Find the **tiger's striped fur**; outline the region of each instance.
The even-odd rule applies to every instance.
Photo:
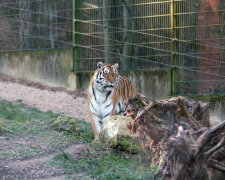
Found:
[[[94,73],[90,81],[87,94],[87,98],[92,125],[95,136],[95,139],[98,139],[99,134],[101,130],[101,126],[103,121],[106,117],[115,115],[123,113],[126,116],[126,109],[124,103],[128,101],[129,98],[133,98],[136,94],[134,85],[128,78],[124,76],[120,76],[117,69],[118,68],[118,64],[111,65],[107,64],[103,64],[102,62],[97,63],[98,69]]]

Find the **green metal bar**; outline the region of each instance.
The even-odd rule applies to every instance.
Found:
[[[87,22],[99,22],[107,20],[108,21],[112,21],[125,20],[140,19],[152,18],[165,17],[170,17],[170,14],[162,14],[160,15],[155,15],[147,16],[143,16],[128,18],[115,18],[105,19],[101,19],[95,20],[97,19],[93,20],[84,20]]]
[[[209,24],[211,25],[204,24],[206,25],[190,26],[174,26],[174,28],[193,28],[203,26],[209,27],[212,26],[224,26],[225,24]],[[147,29],[137,30],[137,32],[148,31],[164,30],[168,30],[172,28],[154,28],[152,29]],[[163,16],[165,15],[149,16],[144,16],[140,17],[128,18],[127,19],[145,18],[158,17],[168,17],[172,15],[168,14],[167,15]],[[105,21],[103,20],[85,20],[85,23],[92,22],[101,21]],[[118,18],[116,19],[105,19],[108,20],[124,20],[124,18]],[[117,31],[113,32],[109,32],[111,33],[115,33],[124,32],[122,31]],[[89,33],[92,34],[100,34],[103,32],[96,32],[94,33]]]
[[[158,55],[144,56],[131,56],[134,58],[145,58],[154,57],[158,57],[158,56],[162,57],[164,57],[162,56],[167,57],[172,55],[170,54],[161,55],[163,54],[156,54]],[[86,57],[82,58],[84,57],[80,58],[76,58],[79,59],[92,60],[105,59],[104,57],[90,57],[84,58]],[[115,59],[119,57],[110,57],[111,59]]]
[[[0,39],[0,43],[4,41],[13,40],[18,40],[21,38],[6,38],[4,39]],[[37,37],[35,36],[33,37],[30,35],[24,35],[24,36],[28,36],[28,37],[26,37],[26,39],[32,39]],[[53,37],[62,37],[66,38],[65,35],[56,35]],[[49,36],[41,36],[44,38],[49,38]],[[1,30],[3,28],[0,28],[0,32]],[[14,33],[16,32],[11,32]],[[29,36],[31,36],[30,38]],[[9,30],[9,32],[10,32],[10,31]],[[18,33],[19,33],[19,32],[18,31]]]
[[[153,42],[154,43],[133,43],[136,45],[145,45],[160,44],[165,44],[165,42]],[[109,46],[111,47],[116,45],[117,46],[124,46],[122,45],[127,44],[125,41],[124,43],[120,43],[110,44]],[[89,46],[90,47],[104,47],[104,44],[100,45],[95,45],[91,46],[93,45]],[[172,43],[170,42],[166,42],[167,43]],[[148,48],[148,46],[145,47]],[[150,49],[150,46],[149,47]]]
[[[225,66],[220,65],[222,66],[212,66],[208,65],[210,66],[186,66],[187,68],[196,69],[210,68],[225,68]]]
[[[0,53],[13,52],[18,52],[25,51],[23,52],[27,51],[25,52],[34,51],[47,51],[52,50],[65,49],[69,49],[72,47],[59,47],[51,48],[47,47],[49,48],[42,48],[28,49],[21,49],[15,48],[17,49],[7,50],[8,49],[4,50],[0,50]]]
[[[170,27],[166,28],[159,28],[149,29],[135,30],[138,34],[139,33],[146,31],[154,31],[165,30],[169,30],[172,28]],[[102,32],[89,32],[91,33],[86,33],[84,34],[90,35],[94,34],[98,34],[102,35]],[[112,31],[114,32],[109,32],[109,34],[119,33],[123,33],[125,31]]]
[[[209,38],[205,39],[201,39],[187,40],[181,39],[179,40],[183,42],[187,42],[200,41],[206,41],[219,40],[225,40],[225,38]]]
[[[108,8],[123,7],[138,6],[143,6],[150,5],[159,4],[170,3],[170,0],[168,1],[163,1],[155,2],[143,3],[139,3],[128,5],[123,5],[125,4],[121,5],[111,6],[107,6],[104,8]],[[95,6],[96,7],[84,8],[79,8],[75,10],[92,10],[103,9],[103,7]]]
[[[140,47],[148,48],[151,49],[151,46],[147,47],[149,46],[141,46],[144,45],[159,44],[171,43],[171,41],[169,42],[160,42],[144,43],[135,43],[135,45],[140,45]],[[225,52],[221,52],[223,51],[219,52],[209,52],[193,53],[186,53],[186,55],[198,55],[211,54],[224,54]],[[113,44],[107,45],[111,47],[120,46],[125,46],[123,45],[127,43],[115,43]],[[104,47],[104,45],[91,45],[88,47],[93,48]],[[181,55],[185,55],[184,53],[179,54]],[[225,48],[220,48],[223,50],[225,50]],[[203,46],[206,46],[207,48],[207,45],[202,45]],[[178,54],[181,52],[177,52]],[[161,55],[157,55],[155,56],[159,56]],[[199,46],[202,46],[200,44]],[[192,44],[195,45],[197,44]],[[216,48],[218,47],[213,47]],[[198,58],[200,57],[195,57]]]
[[[186,53],[189,55],[202,55],[209,54],[207,55],[212,54],[224,54],[225,52],[221,52],[223,51],[219,52],[207,52],[193,53]],[[223,50],[225,50],[224,48]]]
[[[127,7],[134,6],[144,6],[149,5],[162,4],[169,3],[172,1],[170,0],[168,1],[163,1],[153,2],[143,3],[139,3],[128,5],[120,5],[112,6],[108,6],[105,8],[111,8],[120,7],[129,6]],[[75,10],[81,10],[79,11],[86,10],[94,10],[101,9],[104,7],[94,6],[96,7],[84,8],[79,8]],[[189,0],[174,0],[174,2],[186,2]]]
[[[219,81],[224,82],[224,80],[217,80],[219,79],[215,80],[209,80],[211,79],[207,80],[188,80],[178,81],[174,81],[174,83],[187,83],[191,82],[189,83],[202,82],[214,82],[218,81],[221,82]]]
[[[170,9],[171,16],[170,21],[171,25],[170,23],[171,29],[171,39],[175,38],[174,37],[174,33],[173,20],[174,22],[173,16],[174,18],[173,14],[173,10],[174,6],[173,8],[173,2],[175,1],[171,0]],[[174,80],[174,68],[171,68],[171,95],[172,97],[175,93],[174,92],[175,87],[174,86],[174,82],[173,84]],[[174,44],[172,39],[171,42],[171,64],[174,65]]]
[[[174,18],[173,12],[174,12],[173,8],[174,10],[173,2],[175,1],[171,0],[170,10],[171,14],[171,39],[175,38],[174,37],[174,30],[173,26],[174,22],[173,24],[174,19],[173,16]],[[171,96],[175,95],[174,94],[174,88],[175,90],[174,83],[174,68],[171,68]],[[172,39],[171,42],[171,64],[174,65],[174,44]]]
[[[59,22],[55,23],[52,23],[52,25],[60,25],[69,24],[70,23],[71,25],[71,22]],[[12,28],[17,28],[22,26],[11,26],[6,28],[7,29]],[[36,24],[36,26],[38,25],[49,25],[49,23],[44,23],[40,24]],[[20,22],[22,21],[20,21],[15,19],[12,21]],[[35,26],[35,25],[25,25],[28,26]],[[6,18],[10,20],[12,19],[10,18]],[[33,23],[31,22],[25,22],[28,23]],[[0,29],[5,29],[5,28],[0,27],[2,28]],[[45,26],[48,27],[50,26]]]
[[[177,29],[181,28],[179,29],[190,28],[203,27],[207,27],[220,26],[224,26],[225,24],[212,24],[208,25],[204,24],[206,25],[191,26],[176,26],[173,28]]]
[[[73,8],[72,6],[73,11],[72,12],[73,18],[72,23],[73,27],[72,31],[73,29],[72,37],[72,41],[75,45],[75,21],[74,23],[75,15],[75,0],[73,0]],[[75,64],[74,66],[75,62],[75,55],[74,50],[75,52],[75,47],[73,47],[73,73],[75,70]]]
[[[196,12],[192,12],[178,13],[173,14],[175,15],[188,15],[197,14],[210,13],[221,12],[225,12],[225,9],[221,10],[218,10],[210,11]]]
[[[175,81],[179,81],[179,69],[176,67],[179,67],[179,56],[177,55],[178,49],[178,42],[174,39],[179,39],[179,35],[175,28],[173,27],[176,27],[178,23],[177,17],[173,15],[176,13],[176,4],[174,0],[171,0],[170,8],[171,14],[171,63],[173,66],[171,70],[171,95],[175,95],[179,94],[179,83],[174,84]]]
[[[150,71],[148,67],[147,66],[145,70],[145,68],[140,69],[136,68],[138,69],[133,69],[121,70],[118,71],[122,72],[128,72],[133,71],[131,72],[136,71],[134,72],[138,71],[142,71],[140,72],[146,71]],[[75,73],[86,73],[93,72],[92,68],[91,70],[85,70],[79,71],[75,71]],[[162,68],[155,68],[151,68],[151,70],[162,70]],[[165,70],[170,70],[170,68],[163,68]]]

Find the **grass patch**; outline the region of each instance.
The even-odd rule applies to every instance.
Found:
[[[141,161],[140,154],[130,156],[129,154],[117,150],[109,149],[102,144],[91,144],[94,138],[94,133],[93,135],[91,124],[86,122],[62,116],[62,115],[51,112],[52,111],[43,112],[35,108],[24,105],[20,102],[14,103],[10,103],[6,101],[0,101],[0,122],[2,129],[2,135],[7,137],[1,141],[0,153],[4,158],[6,160],[16,160],[45,154],[53,149],[56,150],[62,149],[68,145],[75,142],[78,143],[83,143],[90,144],[88,151],[83,154],[81,154],[75,160],[70,154],[63,152],[63,151],[55,156],[48,164],[52,166],[56,166],[72,176],[68,176],[67,179],[73,179],[72,174],[79,172],[84,172],[89,177],[96,179],[141,179],[153,179],[153,173],[155,173],[156,169],[151,169],[147,166],[144,166]],[[75,131],[68,131],[65,129],[54,129],[52,125],[57,119],[68,120],[71,122],[76,123],[75,127]]]
[[[38,134],[40,133],[46,129],[45,127],[56,118],[58,117],[58,115],[53,113],[50,111],[47,112],[43,112],[33,107],[27,106],[23,104],[19,103],[15,104],[5,101],[0,101],[0,117],[2,120],[2,125],[7,129],[8,129],[13,132],[19,134],[27,134],[25,135],[34,134]]]
[[[6,157],[21,159],[26,158],[49,151],[60,149],[72,143],[89,143],[94,139],[94,135],[92,131],[91,124],[79,120],[73,119],[73,122],[76,123],[78,128],[73,132],[55,130],[52,126],[52,123],[61,117],[62,115],[54,113],[50,111],[45,112],[41,111],[36,108],[24,105],[20,102],[15,103],[11,103],[6,101],[0,101],[0,135],[8,138],[1,142],[3,146],[0,149],[0,153]],[[27,137],[28,143],[26,147],[21,144],[17,143],[16,139],[20,139],[24,142]],[[7,139],[15,140],[15,142],[8,144]]]
[[[28,146],[24,146],[19,148],[18,147],[13,150],[13,149],[4,152],[4,151],[0,153],[1,154],[10,158],[26,158],[32,155],[33,156],[44,153],[39,149],[37,148],[26,147]]]
[[[125,153],[117,150],[100,148],[92,147],[89,151],[88,155],[83,156],[78,159],[74,159],[71,155],[65,152],[62,152],[56,155],[49,163],[50,165],[55,166],[63,170],[68,173],[85,172],[87,176],[96,179],[105,179],[109,180],[120,179],[127,179],[131,180],[142,179],[150,179],[148,180],[154,179],[152,175],[156,172],[156,168],[149,168],[141,163],[140,155],[136,155],[128,156],[130,155]],[[160,179],[156,177],[155,179]]]
[[[0,110],[1,126],[3,126],[11,132],[12,132],[23,135],[47,136],[51,136],[52,135],[48,133],[52,133],[55,137],[57,133],[67,136],[82,142],[91,142],[94,138],[93,132],[92,132],[91,128],[91,124],[83,121],[73,119],[76,124],[77,122],[78,130],[76,133],[65,131],[62,133],[55,130],[51,128],[52,123],[57,120],[57,118],[62,116],[60,114],[56,114],[50,111],[44,112],[41,111],[36,108],[24,105],[24,104],[19,103],[15,104],[5,101],[0,101]]]

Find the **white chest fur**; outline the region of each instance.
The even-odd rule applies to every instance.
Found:
[[[104,92],[95,89],[94,87],[90,87],[89,89],[90,99],[89,107],[92,114],[93,119],[95,122],[96,127],[99,133],[101,130],[102,121],[107,117],[111,115],[113,109],[112,98],[113,94],[113,90],[111,91],[102,91]]]
[[[113,90],[111,91],[100,91],[93,88],[94,89],[89,89],[91,95],[90,104],[90,108],[92,112],[95,116],[98,116],[98,119],[101,119],[101,121],[112,113],[113,106],[112,102]]]

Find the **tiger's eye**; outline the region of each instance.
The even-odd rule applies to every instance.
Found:
[[[109,70],[108,69],[104,69],[104,74],[108,75],[109,74]]]

